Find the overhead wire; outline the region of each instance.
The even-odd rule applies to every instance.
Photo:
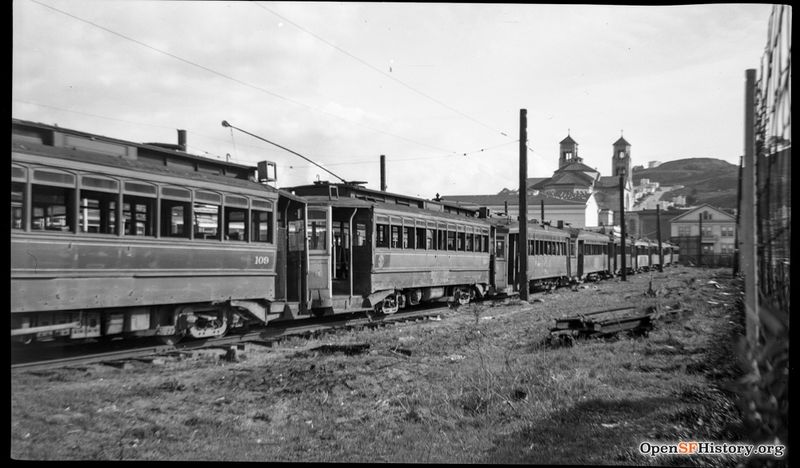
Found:
[[[269,95],[293,104],[326,114],[341,120],[357,125],[375,132],[380,133],[422,146],[432,148],[443,151],[451,151],[436,146],[414,140],[406,137],[381,130],[341,116],[302,102],[281,95],[259,86],[252,84],[218,71],[203,65],[183,58],[170,52],[162,50],[138,40],[110,29],[98,24],[36,0],[30,0],[30,1],[74,19],[80,21],[151,50],[167,56],[181,62],[201,69],[210,73],[239,84],[265,93]]]
[[[449,156],[460,153],[441,148],[368,126],[287,97],[244,81],[195,62],[183,58],[177,55],[150,45],[136,39],[52,6],[36,0],[29,0],[34,3],[119,37],[156,52],[239,84],[262,92],[287,102],[321,112],[336,118],[361,126],[370,130],[404,140],[421,146],[425,146],[446,152]],[[428,95],[379,70],[366,62],[333,44],[269,9],[259,5],[267,11],[278,16],[329,45],[397,82],[447,108],[473,121],[493,130],[495,129]],[[471,152],[462,153],[465,157],[469,154],[486,150],[482,149]],[[498,132],[504,136],[509,137],[505,132]],[[415,159],[432,159],[424,157]]]
[[[344,49],[316,34],[304,27],[280,14],[271,9],[264,6],[257,2],[252,3],[265,10],[319,40],[327,45],[373,70],[418,94],[480,125],[504,136],[508,137],[507,133],[490,126],[475,118],[415,88],[410,85],[378,68]]]

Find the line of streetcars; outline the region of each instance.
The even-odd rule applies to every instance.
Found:
[[[219,336],[242,326],[322,315],[363,311],[386,314],[427,301],[452,301],[465,304],[476,297],[513,292],[519,288],[519,238],[516,220],[478,216],[482,211],[450,203],[370,190],[358,184],[323,182],[280,190],[268,185],[274,165],[264,162],[257,168],[195,156],[185,152],[185,144],[136,143],[12,118],[11,223],[11,337],[18,342],[157,336],[170,343],[186,337],[203,338]],[[611,233],[531,224],[528,229],[528,287],[535,288],[618,274],[622,268],[620,240]],[[660,256],[655,242],[631,239],[627,244],[625,265],[630,272],[677,262],[677,248],[665,243]]]

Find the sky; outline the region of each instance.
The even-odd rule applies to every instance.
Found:
[[[767,43],[770,4],[714,4],[640,6],[540,4],[145,1],[135,0],[15,0],[13,4],[12,117],[137,142],[177,143],[177,129],[186,130],[189,153],[255,166],[261,159],[276,162],[279,188],[303,185],[318,180],[366,182],[366,188],[380,189],[380,155],[385,155],[387,191],[425,198],[446,195],[490,194],[519,187],[521,111],[526,110],[528,177],[549,177],[558,166],[559,142],[569,135],[578,143],[578,157],[605,176],[611,174],[612,145],[621,135],[629,142],[634,166],[693,157],[711,157],[737,164],[743,151],[745,70],[758,67]],[[275,145],[280,145],[317,163],[319,167]],[[237,129],[221,126],[224,119]]]

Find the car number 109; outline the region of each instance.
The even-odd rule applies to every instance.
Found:
[[[255,265],[266,265],[270,263],[270,261],[269,256],[256,256],[254,257],[255,261]]]

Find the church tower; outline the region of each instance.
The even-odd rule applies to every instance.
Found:
[[[582,159],[578,157],[578,144],[570,137],[568,131],[568,136],[560,142],[560,146],[559,169],[575,162],[582,162]]]
[[[612,172],[613,176],[618,177],[620,173],[624,173],[626,182],[632,182],[632,176],[631,145],[622,136],[613,144],[612,167]]]

